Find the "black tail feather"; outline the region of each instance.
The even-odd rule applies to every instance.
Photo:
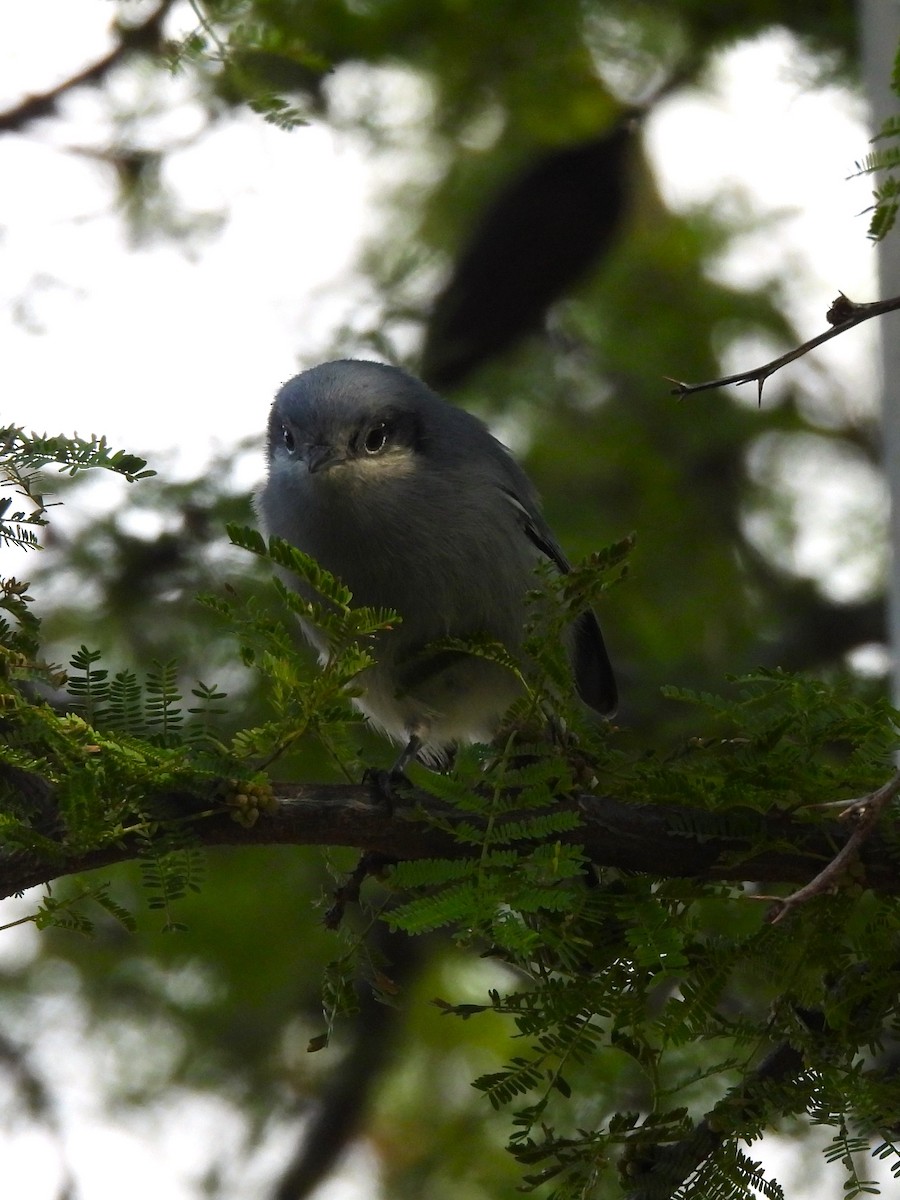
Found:
[[[592,610],[586,610],[574,622],[573,633],[572,660],[577,691],[586,704],[604,716],[612,716],[617,708],[618,693],[613,671],[598,622]]]

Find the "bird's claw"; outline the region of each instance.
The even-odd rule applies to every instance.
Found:
[[[393,769],[389,770],[372,768],[368,768],[364,773],[363,782],[369,784],[377,800],[385,809],[388,815],[393,815],[396,799],[396,788],[411,787],[412,783],[402,769]]]

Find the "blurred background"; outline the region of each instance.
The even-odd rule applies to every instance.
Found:
[[[870,148],[858,48],[863,16],[850,3],[539,0],[311,0],[301,3],[14,1],[0,9],[0,373],[3,419],[46,433],[105,433],[114,446],[145,455],[158,475],[137,485],[99,477],[45,480],[57,500],[43,553],[20,561],[4,550],[3,572],[31,578],[51,657],[64,663],[81,643],[102,649],[113,667],[178,659],[183,677],[225,687],[235,728],[263,703],[228,634],[195,600],[198,591],[263,586],[257,566],[226,543],[225,521],[253,522],[250,498],[264,471],[262,437],[271,396],[296,371],[333,357],[372,357],[404,365],[485,418],[528,467],[563,547],[575,559],[635,531],[629,580],[610,591],[600,615],[624,696],[619,719],[635,746],[673,744],[695,731],[660,686],[722,689],[726,677],[761,665],[852,677],[862,695],[884,692],[888,506],[878,431],[878,336],[896,337],[896,315],[849,332],[771,378],[758,405],[755,385],[675,399],[667,377],[696,382],[757,365],[821,331],[838,290],[859,301],[877,296],[875,251],[865,237],[871,182],[848,177]],[[24,1199],[135,1197],[492,1198],[513,1193],[518,1173],[502,1148],[508,1127],[468,1085],[510,1053],[509,1030],[499,1019],[449,1023],[428,1000],[481,1001],[499,969],[443,944],[385,947],[393,978],[406,985],[391,1009],[361,993],[361,1013],[324,1053],[308,1055],[306,1041],[321,1032],[321,970],[341,947],[322,927],[320,899],[347,856],[285,848],[211,855],[203,895],[182,905],[188,933],[160,935],[158,914],[141,912],[135,936],[99,921],[95,938],[15,927],[0,937],[0,1158]],[[817,1151],[799,1127],[763,1144],[792,1198],[839,1196],[841,1177],[819,1179]],[[308,1130],[315,1129],[324,1162],[284,1174]],[[117,895],[140,904],[134,872],[111,872]],[[327,779],[328,764],[312,749],[297,771]],[[28,897],[4,903],[7,923],[32,910]],[[380,765],[388,750],[372,738],[367,750]]]

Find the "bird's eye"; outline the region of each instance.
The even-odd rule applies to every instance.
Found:
[[[376,455],[384,449],[388,441],[388,435],[389,431],[386,423],[382,422],[371,427],[365,435],[363,442],[364,448],[367,454]]]
[[[293,453],[295,448],[295,439],[293,433],[286,425],[282,427],[282,438],[285,446],[289,453]]]

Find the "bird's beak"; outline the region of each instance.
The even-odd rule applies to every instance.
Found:
[[[326,470],[340,462],[344,461],[345,456],[341,454],[331,445],[315,444],[307,447],[304,456],[309,473],[313,474],[323,470]]]

